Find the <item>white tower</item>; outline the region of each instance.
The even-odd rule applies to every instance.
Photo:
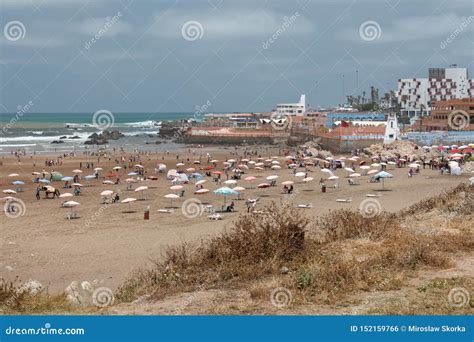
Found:
[[[383,144],[388,144],[394,142],[394,141],[399,139],[400,133],[400,128],[399,130],[396,114],[392,113],[389,113],[388,116],[386,126]]]

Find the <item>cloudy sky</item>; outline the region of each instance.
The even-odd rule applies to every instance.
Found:
[[[396,88],[397,78],[426,77],[428,67],[444,67],[456,63],[473,71],[474,41],[474,2],[470,0],[280,0],[271,1],[245,0],[234,1],[214,0],[203,1],[197,0],[102,0],[90,1],[68,0],[0,0],[1,11],[0,60],[0,112],[14,112],[18,106],[33,101],[36,112],[93,112],[103,108],[117,112],[189,112],[207,103],[210,111],[263,111],[272,109],[277,102],[293,102],[304,92],[311,106],[326,106],[341,103],[343,95],[359,93],[373,85],[383,91]]]

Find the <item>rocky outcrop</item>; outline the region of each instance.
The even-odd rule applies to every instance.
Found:
[[[102,145],[107,144],[109,140],[117,140],[124,136],[124,134],[116,130],[112,131],[110,131],[104,130],[101,134],[94,133],[87,138],[90,139],[85,142],[86,145]]]
[[[164,139],[169,140],[176,142],[184,142],[184,136],[190,126],[190,124],[186,121],[173,121],[171,122],[163,122],[161,127],[159,131],[159,136]]]

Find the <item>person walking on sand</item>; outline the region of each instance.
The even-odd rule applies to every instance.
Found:
[[[39,200],[40,200],[40,193],[41,189],[40,186],[37,186],[36,191],[36,199]]]

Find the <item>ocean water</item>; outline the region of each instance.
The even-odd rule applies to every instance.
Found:
[[[86,148],[84,143],[92,133],[99,133],[105,126],[109,130],[118,130],[126,136],[116,141],[110,141],[109,146],[123,146],[129,148],[152,149],[172,149],[177,145],[170,142],[158,145],[152,144],[157,140],[161,123],[166,121],[187,120],[193,118],[193,113],[112,113],[99,113],[94,118],[94,113],[0,113],[0,154],[9,154],[13,151],[23,150],[21,151],[40,153],[76,151]],[[58,139],[65,142],[60,144],[51,144]]]

